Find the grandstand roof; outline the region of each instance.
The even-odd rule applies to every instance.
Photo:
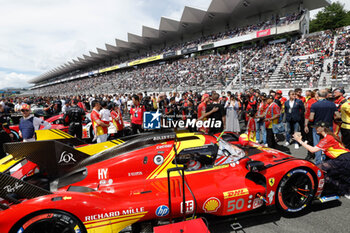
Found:
[[[156,45],[167,41],[176,39],[180,42],[183,35],[190,35],[218,25],[227,25],[229,22],[247,19],[267,12],[288,11],[289,7],[298,5],[303,2],[303,7],[309,10],[317,9],[330,4],[330,0],[271,0],[267,1],[261,0],[213,0],[206,11],[186,6],[184,8],[180,21],[165,17],[161,17],[159,28],[157,29],[145,26],[142,26],[142,35],[137,35],[128,33],[128,41],[124,41],[119,39],[115,39],[115,45],[105,44],[106,49],[97,48],[97,53],[89,51],[89,55],[83,55],[51,70],[31,80],[30,83],[38,83],[54,77],[62,75],[88,66],[110,58],[117,57],[130,53],[135,53],[137,50],[150,48],[150,45]]]

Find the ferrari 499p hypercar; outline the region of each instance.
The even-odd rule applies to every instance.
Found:
[[[237,135],[210,136],[197,133],[168,133],[151,133],[130,139],[97,153],[93,154],[87,149],[83,150],[55,140],[6,144],[5,149],[17,160],[29,161],[37,166],[36,170],[24,169],[26,165],[19,166],[21,171],[9,168],[0,173],[0,232],[24,233],[69,233],[78,232],[101,233],[119,232],[130,226],[135,232],[147,224],[156,224],[170,219],[206,214],[224,216],[247,212],[274,205],[283,213],[297,213],[304,210],[314,198],[319,197],[323,189],[324,181],[324,174],[312,163],[249,141],[247,145],[240,144]]]

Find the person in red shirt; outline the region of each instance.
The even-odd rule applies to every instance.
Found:
[[[115,104],[113,104],[113,110],[112,108],[111,114],[112,122],[115,127],[117,131],[116,137],[121,137],[125,135],[123,133],[124,129],[124,124],[122,114],[119,105]]]
[[[274,102],[274,98],[272,95],[268,95],[270,96],[267,96],[267,102],[268,106],[265,115],[265,120],[264,118],[265,124],[265,126],[267,134],[267,143],[270,148],[275,148],[277,144],[275,138],[275,136],[273,132],[273,125],[278,123],[280,115],[280,107]]]
[[[219,109],[215,107],[209,112],[206,112],[207,105],[210,101],[209,94],[206,93],[205,95],[204,93],[201,99],[201,103],[198,105],[197,118],[198,116],[198,121],[203,121],[207,120],[207,116],[208,116],[214,112],[215,112]],[[209,129],[203,126],[197,130],[203,132],[205,133],[208,133],[209,131]]]
[[[256,112],[256,111],[252,109],[248,112],[249,117],[247,125],[248,136],[249,140],[255,142],[256,140],[256,126],[255,117],[254,119]]]
[[[91,117],[92,125],[95,136],[97,139],[97,143],[103,142],[107,141],[108,133],[108,128],[109,124],[104,123],[101,119],[100,113],[99,112],[101,108],[101,105],[99,101],[95,100],[93,102],[92,100],[92,105],[93,109],[90,116]]]
[[[80,96],[76,96],[78,97],[76,98],[78,102],[77,105],[77,106],[81,108],[86,112],[87,112],[87,110],[85,104],[81,101],[81,97]]]
[[[305,104],[305,119],[307,119],[308,120],[304,122],[308,122],[306,126],[305,124],[305,127],[310,128],[313,126],[313,122],[310,121],[310,112],[312,104],[316,103],[317,101],[315,97],[316,93],[315,91],[311,91],[310,97]],[[306,139],[310,145],[313,145],[313,137],[312,132],[311,130],[306,133]],[[308,160],[314,159],[315,155],[312,153],[308,151],[308,154],[306,158]]]
[[[130,109],[131,121],[132,134],[142,133],[143,131],[142,125],[143,123],[143,114],[145,111],[144,107],[140,105],[140,100],[138,95],[133,95],[132,98],[133,103],[133,107]]]
[[[282,109],[284,105],[287,100],[288,99],[282,96],[282,91],[281,90],[277,90],[276,93],[276,97],[275,98],[279,100],[282,106]]]
[[[304,104],[306,100],[305,97],[304,97],[300,94],[302,94],[302,89],[300,88],[296,88],[295,90],[296,96],[297,94],[296,98],[302,100],[302,101]]]
[[[337,189],[337,194],[341,195],[345,195],[346,198],[350,199],[350,150],[345,148],[338,136],[335,135],[329,128],[328,123],[324,122],[317,122],[315,126],[317,134],[323,137],[316,146],[311,146],[306,143],[302,141],[301,135],[297,133],[293,135],[294,139],[298,142],[309,151],[312,153],[314,153],[322,150],[329,159],[325,161],[318,165],[319,168],[325,171],[325,177],[326,185],[331,186]]]

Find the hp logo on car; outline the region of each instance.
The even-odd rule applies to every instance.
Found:
[[[169,209],[166,205],[162,205],[158,207],[156,211],[156,215],[159,217],[163,217],[169,214]]]

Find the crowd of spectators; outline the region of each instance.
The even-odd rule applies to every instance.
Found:
[[[208,35],[204,35],[200,38],[184,42],[178,43],[171,45],[167,45],[164,47],[157,49],[153,49],[150,53],[149,51],[142,54],[138,54],[131,57],[116,58],[104,62],[103,67],[108,66],[119,64],[130,61],[130,59],[140,59],[169,52],[177,51],[177,50],[189,48],[197,46],[204,44],[212,43],[217,41],[236,37],[245,35],[252,32],[267,29],[275,25],[280,26],[287,25],[293,23],[297,20],[299,20],[304,13],[304,11],[300,11],[299,13],[295,13],[287,14],[283,16],[272,16],[271,19],[258,23],[241,27],[228,28],[226,31]],[[99,68],[95,67],[87,70],[88,72]],[[81,86],[79,81],[77,85]],[[78,86],[77,89],[81,89]],[[82,72],[85,73],[86,71]]]
[[[346,85],[348,85],[350,80],[350,29],[349,27],[345,27],[338,30],[337,31],[337,35],[338,33],[335,51],[335,57],[333,63],[332,75],[332,79],[337,79],[339,80]]]
[[[286,61],[282,67],[279,72],[286,84],[288,88],[295,86],[306,87],[316,87],[319,81],[323,67],[323,59],[319,57],[315,58],[309,57],[306,59],[294,58],[288,56]]]
[[[317,53],[321,53],[328,57],[332,55],[333,51],[334,37],[332,32],[328,30],[329,31],[326,31],[320,32],[315,35],[310,36],[306,36],[296,41],[291,45],[290,52],[291,56],[303,56]]]
[[[188,91],[181,94],[174,92],[153,94],[141,93],[131,95],[121,94],[94,96],[96,95],[70,96],[13,98],[1,99],[0,116],[5,114],[4,108],[9,113],[20,110],[24,115],[23,108],[30,109],[29,105],[41,106],[46,113],[53,115],[63,112],[62,105],[68,105],[68,112],[70,111],[69,104],[73,99],[75,108],[79,107],[93,114],[92,121],[101,122],[106,128],[109,124],[108,117],[103,119],[102,112],[109,114],[112,109],[120,110],[124,115],[123,119],[130,119],[133,133],[140,133],[144,131],[143,120],[143,111],[159,111],[163,117],[168,119],[164,122],[188,119],[196,119],[200,121],[211,119],[221,122],[220,126],[215,125],[187,128],[191,131],[199,131],[211,134],[219,133],[225,130],[237,133],[247,132],[250,140],[272,148],[282,149],[280,141],[285,141],[285,146],[295,144],[295,149],[299,149],[300,144],[310,152],[305,159],[311,160],[315,159],[315,163],[324,170],[328,171],[329,160],[337,162],[337,167],[344,166],[338,160],[343,161],[345,156],[350,156],[350,129],[348,125],[350,118],[350,100],[346,99],[344,89],[338,88],[334,90],[308,90],[303,97],[301,89],[290,90],[283,98],[283,92],[271,90],[268,94],[256,89],[247,90],[243,93],[222,92],[221,95],[215,91],[200,93]],[[347,190],[339,187],[338,194],[345,195],[350,194]],[[350,182],[341,180],[345,186],[341,187],[349,187]],[[260,134],[262,126],[267,134]],[[338,178],[329,176],[329,180]],[[106,130],[103,136],[107,139]],[[324,151],[325,155],[320,152]]]
[[[261,47],[256,47],[250,55],[245,57],[245,62],[244,66],[242,70],[242,84],[244,87],[248,87],[252,86],[257,87],[264,87],[275,70],[280,62],[288,47],[290,43],[277,43],[279,44],[268,45]],[[240,84],[238,78],[236,81],[236,85]]]

